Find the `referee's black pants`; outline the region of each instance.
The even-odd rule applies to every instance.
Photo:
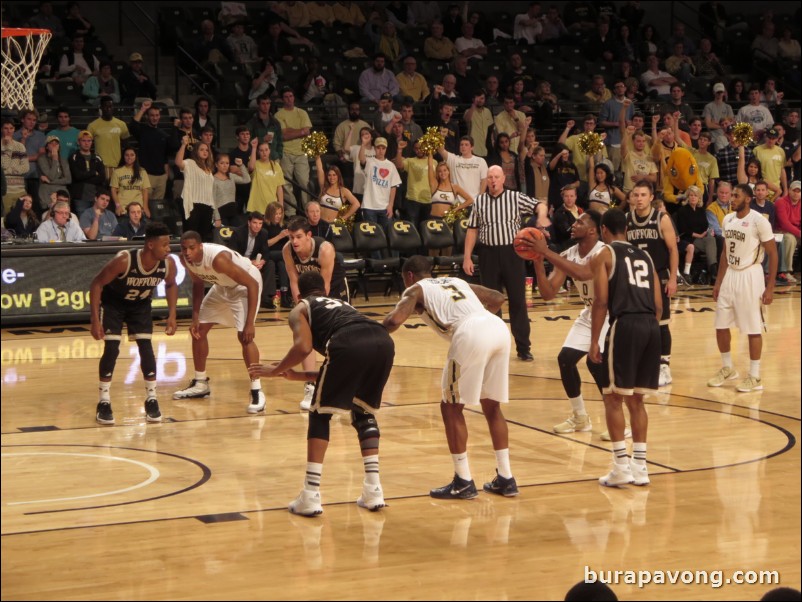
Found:
[[[502,292],[506,290],[508,298],[511,329],[516,346],[517,353],[530,352],[530,328],[527,311],[525,295],[525,262],[514,251],[512,245],[488,246],[483,245],[478,250],[480,274],[480,281],[482,286]]]

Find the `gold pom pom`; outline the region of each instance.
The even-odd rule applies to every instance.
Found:
[[[742,146],[748,146],[753,140],[754,133],[751,124],[744,122],[739,122],[733,126],[732,136],[737,145]]]
[[[589,156],[594,155],[601,151],[604,145],[602,138],[597,132],[586,132],[579,135],[579,147],[582,153]]]
[[[328,140],[325,134],[322,132],[315,131],[313,132],[302,140],[302,150],[308,157],[313,158],[327,154]]]
[[[445,145],[445,139],[439,128],[435,127],[428,127],[426,132],[418,141],[421,151],[425,155],[434,154]]]
[[[458,210],[454,207],[446,212],[443,218],[447,225],[451,227],[457,222],[468,217],[468,212],[467,208],[465,208]]]
[[[338,210],[338,215],[334,221],[335,226],[347,228],[349,232],[353,232],[353,229],[355,221],[355,213],[346,219],[344,216],[350,209],[350,204],[345,204]]]

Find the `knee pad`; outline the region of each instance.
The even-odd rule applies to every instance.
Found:
[[[317,412],[313,412],[309,414],[309,422],[307,439],[321,439],[327,441],[330,439],[330,426],[331,414],[321,414]]]
[[[153,350],[152,341],[149,339],[135,339],[139,350],[142,375],[147,379],[150,377],[156,377],[156,371],[157,367],[155,355]]]
[[[558,363],[561,371],[567,368],[575,368],[579,361],[586,353],[582,351],[568,347],[563,347],[558,355]]]
[[[360,446],[364,449],[374,448],[378,446],[378,441],[375,442],[369,441],[374,439],[378,440],[380,436],[380,432],[378,424],[375,417],[371,414],[359,409],[355,409],[351,411],[352,417],[352,425],[357,432],[358,438],[360,442]]]
[[[584,354],[583,352],[578,350],[567,347],[563,347],[558,356],[558,363],[562,382],[567,395],[571,398],[577,397],[581,392],[581,378],[578,371],[577,364]]]
[[[105,339],[104,351],[99,363],[99,375],[101,379],[111,377],[113,373],[119,353],[120,343],[119,339],[115,340]]]

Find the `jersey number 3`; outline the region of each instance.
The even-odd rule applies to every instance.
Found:
[[[452,293],[450,298],[454,301],[457,301],[465,299],[465,295],[454,285],[442,285],[443,288]]]
[[[629,283],[640,288],[649,288],[648,269],[648,265],[646,261],[640,259],[633,261],[627,256],[625,260],[627,266],[629,277]]]

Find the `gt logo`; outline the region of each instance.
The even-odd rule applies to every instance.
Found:
[[[370,235],[375,234],[376,229],[376,225],[372,223],[368,222],[361,222],[359,225],[360,229],[363,233],[370,234]]]
[[[468,227],[468,219],[466,218],[461,220],[460,220],[459,224],[461,229],[467,229]]]
[[[443,224],[440,221],[436,220],[429,220],[427,223],[427,229],[432,231],[441,232],[443,228]]]
[[[402,222],[395,222],[393,226],[396,231],[399,231],[404,233],[408,233],[410,230],[410,225],[407,223],[400,221]]]
[[[330,227],[332,231],[335,236],[340,236],[342,233],[342,228],[339,226],[332,224]]]
[[[221,238],[225,239],[229,239],[233,234],[233,232],[231,228],[227,227],[222,227],[219,232]]]

